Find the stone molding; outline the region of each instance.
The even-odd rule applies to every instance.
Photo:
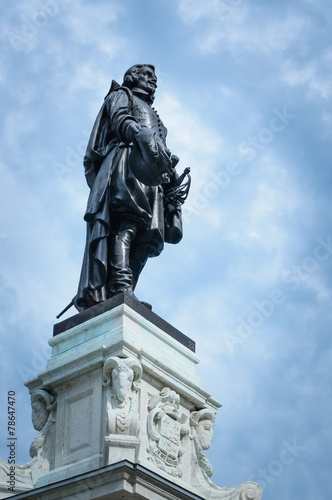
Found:
[[[129,500],[142,500],[142,498],[153,500],[204,500],[204,497],[188,489],[173,482],[172,478],[168,479],[141,465],[124,459],[123,461],[67,479],[21,494],[15,495],[11,500],[57,500],[64,498],[67,500],[74,500],[91,498],[90,494],[93,490],[93,498],[97,499],[99,498],[120,500],[124,498]]]

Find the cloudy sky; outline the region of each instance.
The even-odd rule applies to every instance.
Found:
[[[191,166],[193,185],[184,213],[185,235],[180,245],[167,247],[159,258],[150,260],[137,287],[138,298],[152,303],[155,312],[196,341],[202,386],[224,405],[217,417],[214,439],[208,456],[214,468],[213,482],[228,487],[253,479],[261,484],[267,499],[325,500],[332,494],[331,463],[331,358],[332,230],[331,226],[332,54],[332,9],[330,0],[204,0],[16,0],[0,0],[1,55],[0,60],[1,109],[0,202],[1,420],[1,436],[6,434],[7,390],[16,390],[20,464],[29,461],[28,448],[36,433],[31,425],[29,395],[23,383],[44,369],[50,354],[47,344],[56,316],[76,293],[85,239],[84,213],[88,192],[83,173],[82,158],[91,127],[112,79],[121,81],[124,71],[134,63],[154,63],[159,81],[155,105],[169,130],[168,147],[181,158],[178,170]],[[7,460],[5,440],[1,438],[1,459]]]

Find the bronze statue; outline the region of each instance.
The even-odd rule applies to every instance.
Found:
[[[176,174],[175,167],[179,159],[169,151],[166,145],[167,130],[152,105],[157,84],[154,66],[147,64],[137,64],[128,69],[121,86],[113,81],[95,122],[84,159],[85,176],[91,190],[84,219],[87,223],[87,240],[77,295],[72,301],[80,311],[123,292],[133,293],[140,274],[149,257],[159,256],[165,242],[176,244],[182,239],[181,205],[187,197],[190,185],[189,168],[180,177]],[[183,182],[187,174],[189,179]]]

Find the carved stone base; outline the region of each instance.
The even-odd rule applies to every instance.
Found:
[[[111,309],[105,310],[107,304],[97,306],[57,325],[54,336],[50,341],[52,356],[48,362],[46,371],[26,384],[31,392],[34,428],[40,432],[31,446],[32,462],[22,467],[23,489],[40,488],[41,496],[25,493],[25,498],[61,498],[58,482],[66,489],[66,498],[74,498],[78,483],[84,486],[86,475],[95,470],[93,477],[104,478],[94,493],[94,498],[138,498],[142,499],[181,498],[238,500],[261,500],[261,488],[253,482],[229,489],[217,487],[211,480],[212,468],[204,453],[211,443],[216,413],[221,405],[202,389],[196,371],[197,359],[192,341],[133,299],[125,296],[107,301]],[[120,483],[115,484],[106,471],[118,470]],[[145,478],[141,484],[137,475],[131,476],[133,470],[139,471]],[[103,496],[107,483],[109,487],[107,495]],[[91,497],[82,493],[81,500]]]
[[[140,440],[132,436],[110,435],[105,437],[105,441],[108,447],[108,464],[115,464],[119,462],[123,459],[123,455],[127,457],[126,459],[133,463],[137,463],[138,459],[138,455],[140,444]]]
[[[146,499],[153,500],[204,500],[203,496],[194,493],[176,484],[170,479],[165,478],[138,464],[133,464],[127,461],[123,461],[117,464],[112,465],[65,480],[12,497],[12,500],[57,500],[61,499],[72,500],[89,500],[93,499],[112,500],[142,500]]]

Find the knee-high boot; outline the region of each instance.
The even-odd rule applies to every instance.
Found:
[[[121,226],[112,239],[110,246],[110,259],[109,288],[112,294],[115,295],[125,291],[133,292],[133,276],[130,264],[130,249],[137,233],[137,227],[133,225],[129,227],[127,225],[123,229]]]

